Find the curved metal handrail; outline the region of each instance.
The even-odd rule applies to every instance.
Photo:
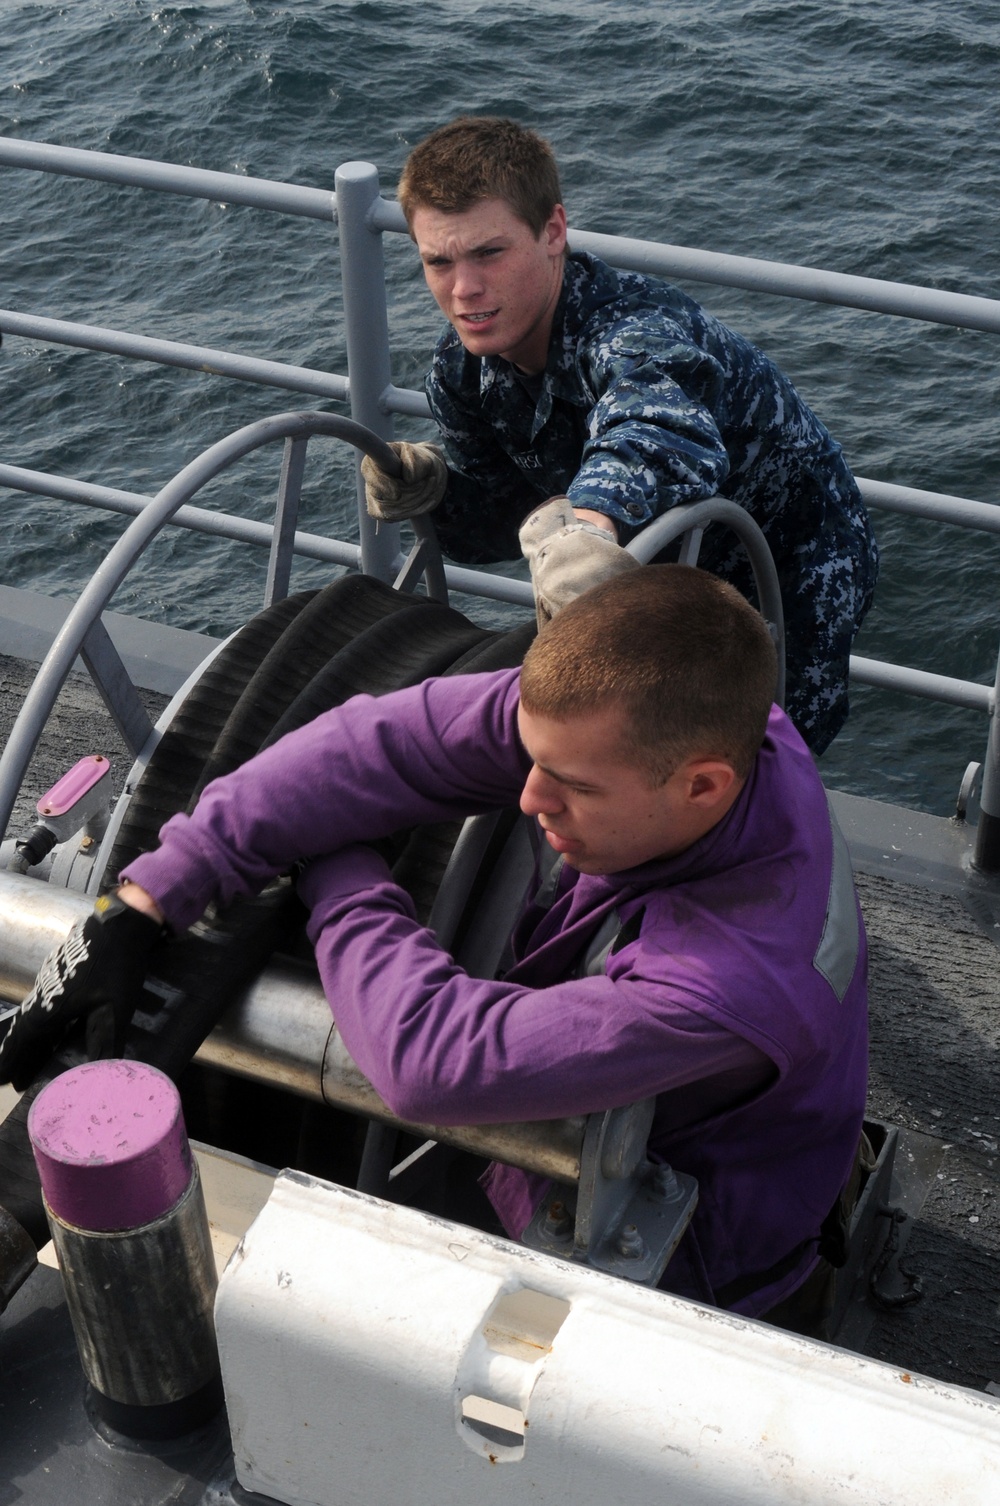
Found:
[[[711,522],[723,523],[733,531],[746,550],[754,578],[761,613],[768,625],[777,650],[778,672],[775,701],[783,707],[785,694],[785,636],[783,606],[777,573],[768,543],[758,524],[742,506],[726,498],[714,496],[693,503],[678,505],[655,519],[625,547],[641,563],[648,563],[678,538],[684,539],[680,558],[682,563],[696,565],[702,533]]]
[[[214,477],[251,452],[278,439],[306,439],[319,435],[343,439],[371,457],[381,469],[394,476],[400,473],[399,459],[388,443],[357,422],[340,415],[308,410],[278,414],[255,422],[225,436],[196,457],[166,483],[117,540],[80,595],[52,643],[18,715],[0,760],[0,832],[5,834],[17,795],[46,721],[84,642],[131,568],[170,518]],[[423,567],[432,586],[433,549],[429,547],[425,540]]]

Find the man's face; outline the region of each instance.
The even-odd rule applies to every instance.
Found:
[[[609,874],[682,852],[716,823],[739,791],[731,769],[724,790],[718,788],[718,771],[727,767],[708,760],[689,760],[662,785],[652,788],[647,773],[628,761],[621,745],[622,711],[614,706],[563,721],[529,713],[522,705],[518,714],[519,736],[533,763],[519,803],[526,815],[537,817],[551,847],[573,867],[587,874]]]
[[[503,200],[487,200],[462,213],[446,213],[422,206],[413,213],[411,229],[422,259],[427,284],[445,316],[454,327],[466,349],[475,356],[500,355],[526,372],[537,373],[545,368],[552,319],[561,289],[566,235],[565,211],[558,205],[538,238]]]

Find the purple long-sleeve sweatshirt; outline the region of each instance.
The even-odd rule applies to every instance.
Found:
[[[819,1229],[850,1169],[863,1116],[866,1073],[865,947],[847,860],[810,757],[784,715],[775,709],[753,771],[733,808],[709,833],[679,856],[614,875],[589,876],[564,866],[554,893],[529,905],[514,934],[515,965],[500,981],[470,978],[415,919],[412,904],[377,854],[357,844],[411,825],[515,804],[530,764],[517,736],[518,673],[505,672],[432,681],[379,699],[361,697],[316,719],[205,791],[193,816],[172,817],[161,832],[161,848],[136,860],[124,874],[152,893],[175,929],[198,919],[208,902],[252,891],[299,860],[311,859],[298,883],[327,996],[348,1049],[388,1104],[404,1119],[441,1123],[508,1121],[585,1113],[659,1095],[649,1152],[699,1178],[700,1206],[663,1285],[707,1300],[737,1283],[757,1288],[728,1304],[748,1313],[764,1311],[794,1289],[815,1261]],[[538,1187],[520,1172],[497,1169],[489,1189],[512,1233],[525,1223]],[[622,923],[622,941],[597,976],[576,976],[588,944],[613,911]]]

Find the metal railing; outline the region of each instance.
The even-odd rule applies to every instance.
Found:
[[[430,416],[424,394],[392,384],[382,236],[407,231],[400,205],[381,196],[377,168],[365,162],[347,162],[336,171],[334,193],[237,175],[0,137],[0,164],[206,199],[325,221],[339,228],[348,370],[344,376],[233,353],[10,311],[0,311],[0,330],[37,339],[223,375],[349,404],[352,417],[383,438],[392,438],[394,415]],[[1000,334],[1000,301],[839,273],[628,238],[570,230],[570,248],[591,251],[618,267]],[[1000,665],[993,686],[852,655],[851,680],[988,713],[990,730],[984,768],[976,862],[984,868],[1000,869],[1000,734],[996,712]],[[857,477],[862,496],[871,507],[1000,535],[1000,506]],[[359,545],[296,532],[286,545],[297,555],[360,567],[388,581],[397,577],[402,561],[398,528],[373,526],[363,506],[363,485],[357,473]],[[0,485],[120,512],[137,513],[150,504],[150,498],[6,465],[0,467]],[[268,525],[183,506],[171,520],[178,525],[270,547],[274,531]],[[450,588],[495,600],[530,605],[530,590],[524,581],[447,564],[446,577]]]
[[[29,761],[61,688],[77,656],[82,657],[128,748],[137,756],[155,731],[102,621],[103,612],[132,567],[169,520],[211,480],[245,456],[278,439],[285,442],[265,592],[265,606],[287,597],[290,583],[291,551],[308,440],[322,434],[346,441],[394,476],[399,474],[400,461],[387,444],[351,418],[312,410],[262,419],[226,436],[190,462],[135,516],[91,578],[60,628],[30,689],[0,757],[0,835],[5,831]],[[432,526],[418,517],[413,524],[417,539],[393,584],[408,590],[423,576],[429,597],[446,602],[448,592]]]

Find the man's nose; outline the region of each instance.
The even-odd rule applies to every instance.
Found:
[[[478,264],[469,258],[457,261],[454,268],[453,295],[459,298],[468,298],[477,296],[482,290],[483,281]]]
[[[548,815],[556,814],[563,809],[563,802],[556,782],[533,765],[524,786],[520,800],[520,807],[523,813],[529,816]]]

